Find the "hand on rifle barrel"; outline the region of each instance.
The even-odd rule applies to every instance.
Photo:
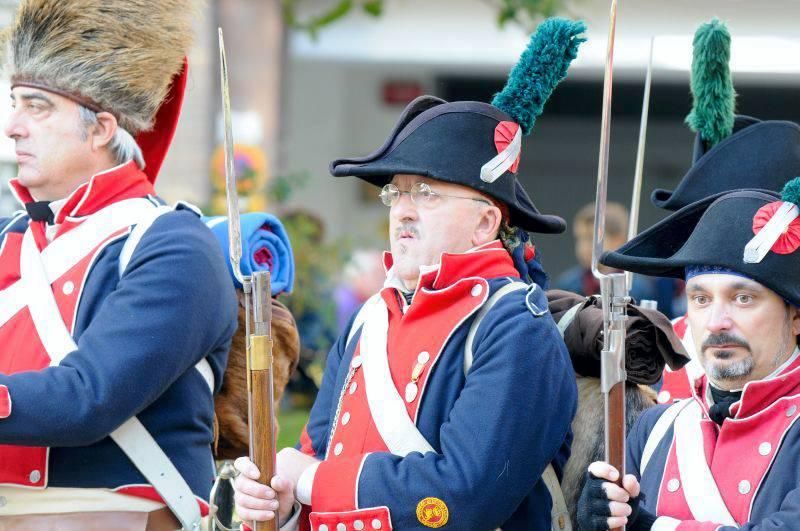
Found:
[[[620,528],[627,526],[628,531],[650,530],[655,520],[655,516],[639,506],[640,485],[635,476],[629,474],[624,476],[621,487],[615,483],[619,478],[619,473],[617,469],[605,462],[599,461],[591,464],[588,469],[587,480],[578,502],[577,513],[579,528],[585,531],[596,531]]]
[[[242,521],[264,521],[273,519],[277,508],[279,523],[283,523],[291,515],[295,500],[295,489],[300,477],[306,469],[320,462],[315,458],[304,454],[293,448],[285,448],[276,455],[276,474],[271,480],[270,484],[271,488],[257,481],[260,477],[260,472],[254,463],[247,457],[240,457],[235,461],[234,466],[240,473],[234,481],[236,512]]]
[[[239,473],[234,481],[235,498],[235,509],[238,516],[244,522],[259,521],[267,521],[275,518],[275,511],[277,510],[279,524],[285,521],[291,514],[295,499],[294,490],[294,484],[288,480],[277,475],[272,478],[270,482],[271,488],[259,482],[260,472],[254,463],[247,457],[241,457],[235,460],[234,466]]]

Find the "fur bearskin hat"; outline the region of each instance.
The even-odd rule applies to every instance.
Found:
[[[105,111],[114,114],[122,128],[134,135],[152,128],[157,111],[167,95],[173,77],[180,72],[192,40],[193,0],[21,0],[13,27],[6,32],[6,67],[12,86],[27,86],[39,88],[67,97],[96,112]]]

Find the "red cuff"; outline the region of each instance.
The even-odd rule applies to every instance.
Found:
[[[379,530],[384,531],[392,529],[389,509],[386,507],[376,507],[352,511],[319,513],[315,511],[310,514],[311,531],[329,530],[335,530],[340,528],[339,526],[344,525],[344,529],[351,530]]]
[[[307,431],[307,424],[303,429],[300,436],[300,451],[305,454],[316,458],[316,454],[313,448],[312,442],[310,437]]]
[[[4,385],[0,385],[0,419],[4,419],[10,416],[11,410],[11,400],[9,392],[7,386]]]
[[[321,462],[315,474],[311,496],[312,508],[314,512],[343,511],[351,511],[357,508],[356,489],[358,478],[362,463],[366,455],[345,458],[336,457]]]

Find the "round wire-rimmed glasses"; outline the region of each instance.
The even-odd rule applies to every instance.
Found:
[[[440,197],[471,200],[489,205],[492,203],[483,198],[459,196],[444,194],[434,191],[427,183],[421,182],[417,182],[412,186],[410,191],[402,191],[395,185],[390,183],[385,185],[380,192],[379,196],[383,204],[390,207],[396,204],[404,194],[409,194],[413,203],[418,206],[430,204]]]

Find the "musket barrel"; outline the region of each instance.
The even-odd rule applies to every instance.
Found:
[[[271,338],[271,333],[270,326],[272,318],[271,309],[271,277],[269,271],[261,271],[253,274],[253,293],[254,335],[265,335]]]

